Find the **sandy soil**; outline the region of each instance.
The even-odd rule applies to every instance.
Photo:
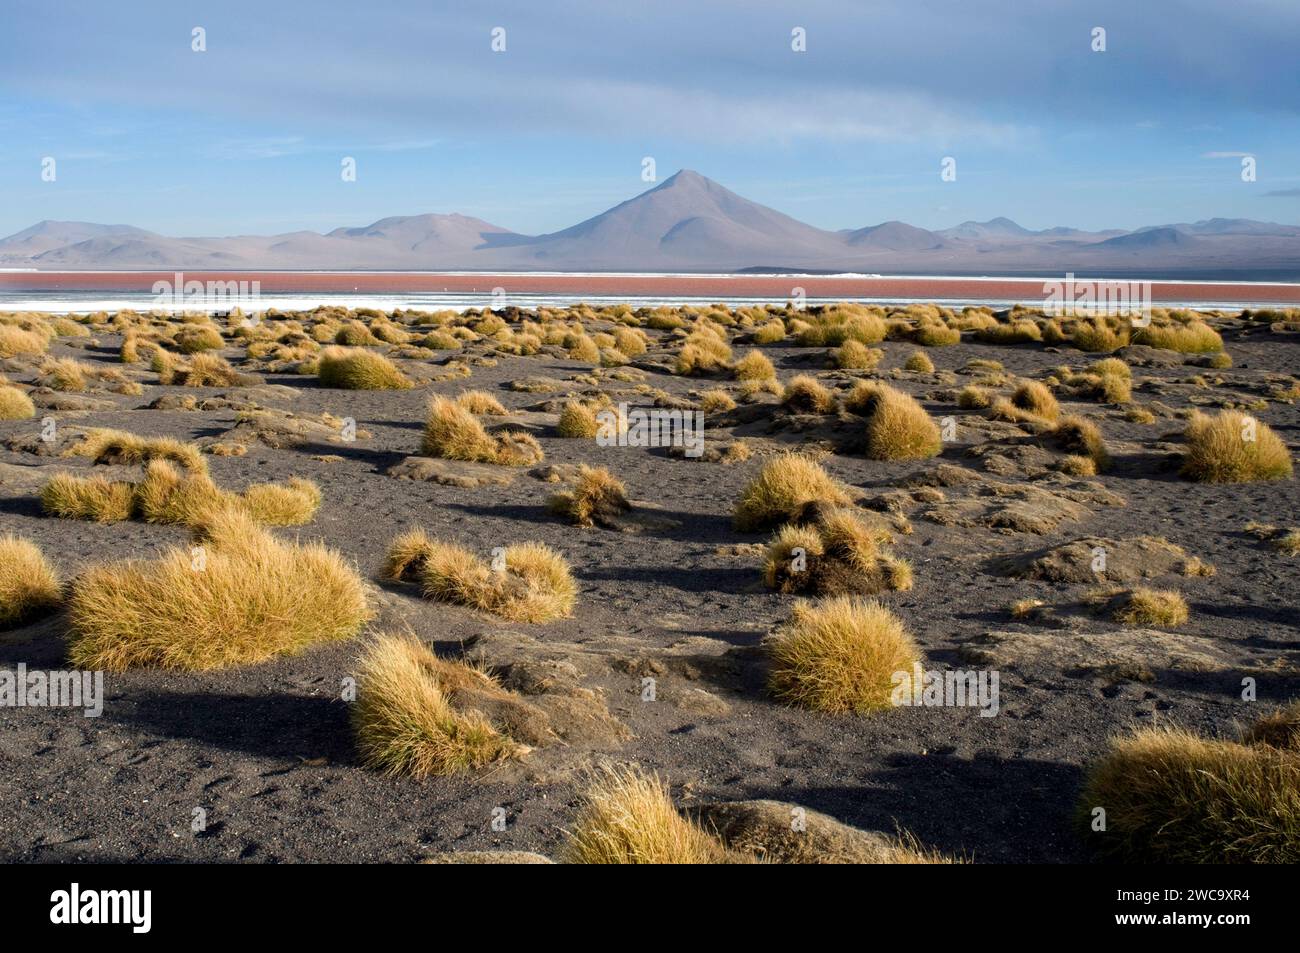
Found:
[[[1235,368],[1209,372],[1162,351],[1170,366],[1135,364],[1135,400],[1170,414],[1143,426],[1093,402],[1066,403],[1100,422],[1117,461],[1111,473],[1088,481],[1045,479],[1020,430],[957,409],[951,395],[971,378],[955,372],[973,357],[994,359],[1021,376],[1095,359],[1075,351],[973,344],[928,349],[936,374],[901,372],[892,383],[918,396],[933,416],[956,416],[959,435],[935,461],[879,464],[845,452],[826,456],[825,466],[873,505],[909,478],[964,467],[983,483],[944,487],[945,503],[909,505],[913,531],[896,548],[915,565],[915,589],[883,597],[915,633],[931,666],[962,667],[992,651],[1001,674],[1001,714],[984,719],[973,709],[911,708],[868,717],[829,716],[781,706],[764,693],[760,638],[787,617],[792,599],[763,589],[755,545],[766,538],[732,530],[730,509],[767,454],[783,447],[849,437],[850,423],[780,416],[764,405],[708,420],[710,448],[745,436],[757,456],[733,465],[558,438],[547,401],[591,388],[573,380],[591,367],[545,355],[472,365],[472,377],[395,393],[324,390],[311,377],[265,375],[266,388],[180,389],[139,368],[142,397],[94,393],[102,409],[39,411],[36,421],[0,422],[0,524],[37,541],[67,576],[94,560],[150,554],[187,536],[181,528],[130,523],[102,525],[44,517],[33,494],[50,472],[89,463],[31,451],[40,416],[51,412],[64,436],[93,425],[212,441],[235,425],[235,412],[146,409],[166,394],[224,395],[295,413],[353,417],[368,435],[350,444],[321,438],[278,450],[253,440],[244,458],[211,457],[212,474],[224,487],[305,474],[321,484],[325,501],[314,525],[278,533],[322,538],[345,553],[371,580],[389,540],[415,524],[486,553],[510,542],[541,539],[567,555],[582,589],[574,618],[542,626],[504,624],[375,583],[376,629],[407,625],[448,654],[481,634],[496,665],[549,651],[571,662],[630,735],[625,741],[583,736],[482,775],[420,781],[379,776],[357,765],[340,690],[360,647],[352,641],[263,665],[203,674],[145,672],[109,675],[105,714],[94,720],[64,709],[0,709],[0,856],[7,861],[410,861],[442,850],[528,850],[554,855],[573,812],[583,770],[604,754],[659,770],[682,803],[768,797],[803,804],[861,828],[891,832],[903,826],[927,846],[991,863],[1085,860],[1085,841],[1071,824],[1084,766],[1117,730],[1167,720],[1210,732],[1223,731],[1298,693],[1300,565],[1242,531],[1249,519],[1294,526],[1299,518],[1295,482],[1234,486],[1199,485],[1174,470],[1180,407],[1258,398],[1269,376],[1300,373],[1296,340],[1255,328],[1225,334]],[[594,463],[610,467],[662,522],[639,534],[569,527],[543,509],[556,485],[518,469],[507,486],[458,487],[386,474],[416,451],[428,394],[487,388],[539,436],[550,464]],[[997,560],[1092,536],[1121,541],[1159,536],[1218,566],[1213,578],[1161,575],[1156,581],[1183,591],[1193,611],[1187,626],[1137,639],[1081,604],[1090,584],[1016,579],[999,573]],[[988,481],[1075,494],[1060,523],[1040,533],[997,523]],[[59,617],[0,637],[0,666],[65,667]],[[809,369],[844,387],[855,374],[826,371],[823,348],[767,347],[783,379]],[[118,367],[119,337],[59,339],[51,353]],[[1272,401],[1260,415],[1294,450],[1300,437],[1300,405]],[[654,350],[641,363],[652,386],[683,396],[714,384],[658,372]],[[1006,607],[1025,596],[1043,599],[1054,611],[1038,621],[1015,621]],[[878,374],[886,378],[917,348],[888,341]],[[556,393],[520,393],[511,383],[538,375],[565,381]],[[32,381],[31,365],[12,359],[2,370],[12,381]],[[1241,701],[1241,679],[1258,678],[1259,702]],[[658,678],[657,700],[641,701],[642,678]],[[207,831],[191,833],[192,811],[207,811]],[[509,816],[504,833],[489,826],[496,807]],[[1099,665],[1106,651],[1129,668]]]

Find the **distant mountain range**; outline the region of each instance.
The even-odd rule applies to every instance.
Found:
[[[694,171],[682,170],[657,186],[590,219],[554,233],[529,237],[459,213],[388,217],[365,227],[339,228],[324,234],[304,231],[268,236],[176,239],[126,225],[44,221],[0,241],[0,267],[51,270],[324,270],[733,272],[780,271],[1016,275],[1075,273],[1210,278],[1255,275],[1300,279],[1300,227],[1236,218],[1096,232],[1061,227],[1032,232],[1003,217],[932,232],[896,220],[852,230],[825,231],[740,196]]]

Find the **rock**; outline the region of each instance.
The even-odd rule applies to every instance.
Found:
[[[507,486],[515,480],[518,470],[489,464],[416,456],[412,456],[390,467],[386,472],[389,476],[401,479],[433,482],[442,485],[470,488],[486,486]]]
[[[1125,540],[1096,537],[1083,537],[1064,544],[993,560],[988,568],[998,575],[1063,583],[1096,584],[1101,582],[1130,583],[1178,572],[1188,559],[1187,553],[1179,547],[1161,538],[1143,536]],[[1105,572],[1096,572],[1092,569],[1097,548],[1103,550],[1105,557]]]
[[[991,631],[960,646],[959,655],[965,662],[995,668],[1011,668],[1019,670],[1045,668],[1075,677],[1098,676],[1144,681],[1154,680],[1158,671],[1205,672],[1244,669],[1238,658],[1241,647],[1202,637],[1137,628],[1124,628],[1102,633]]]
[[[716,833],[729,848],[754,855],[769,862],[789,864],[875,864],[936,862],[902,846],[883,834],[850,827],[827,815],[790,803],[771,800],[751,800],[706,804],[694,808],[695,817],[705,829]]]

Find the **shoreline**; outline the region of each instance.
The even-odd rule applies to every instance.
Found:
[[[545,294],[642,297],[740,297],[781,301],[791,298],[797,286],[809,298],[935,301],[985,299],[1042,302],[1045,286],[1060,282],[1061,278],[1029,278],[906,276],[751,275],[512,273],[193,271],[183,273],[187,282],[258,282],[262,293],[449,293],[490,295],[499,287],[509,294]],[[70,272],[0,272],[0,292],[24,293],[101,292],[149,293],[157,281],[173,282],[176,271]],[[1157,303],[1196,301],[1208,304],[1300,305],[1300,283],[1152,280],[1151,299]],[[1078,283],[1134,280],[1076,278]]]

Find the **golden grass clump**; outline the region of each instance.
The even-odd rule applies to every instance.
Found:
[[[846,341],[832,352],[832,362],[835,367],[842,369],[857,369],[868,370],[877,366],[884,356],[884,351],[877,348],[871,348],[859,341],[851,339]]]
[[[961,389],[957,396],[957,406],[963,409],[981,409],[989,407],[991,400],[990,394],[985,388],[975,385],[967,385]]]
[[[836,406],[835,398],[832,392],[811,375],[797,375],[784,386],[781,398],[782,404],[790,410],[801,413],[826,414],[833,412]]]
[[[1135,330],[1132,335],[1133,343],[1185,353],[1208,353],[1223,351],[1223,342],[1221,336],[1207,324],[1201,321],[1193,321],[1186,324],[1170,324],[1160,325],[1152,324]]]
[[[1255,720],[1242,734],[1241,742],[1246,745],[1263,746],[1294,753],[1300,754],[1300,700],[1295,700],[1266,714]]]
[[[1115,620],[1127,625],[1173,627],[1183,624],[1189,618],[1189,609],[1186,602],[1178,592],[1170,590],[1157,590],[1143,587],[1130,592],[1114,612]]]
[[[87,364],[71,358],[61,358],[47,361],[40,369],[40,383],[44,386],[57,391],[66,392],[82,392],[86,390],[88,382],[88,376],[93,375],[94,368]]]
[[[315,482],[306,478],[292,477],[285,483],[259,483],[250,485],[241,495],[241,504],[248,514],[260,524],[272,526],[292,526],[309,524],[314,519],[322,500],[321,490]]]
[[[911,332],[910,336],[914,343],[927,347],[953,346],[959,344],[961,340],[961,329],[936,320],[921,320]]]
[[[1012,405],[1037,417],[1054,422],[1059,418],[1059,404],[1050,390],[1039,381],[1023,381],[1010,398]]]
[[[321,385],[333,388],[367,390],[386,390],[407,389],[413,386],[410,380],[387,357],[372,351],[339,347],[327,347],[320,353],[318,375]]]
[[[11,629],[27,623],[53,611],[62,601],[62,593],[57,575],[38,546],[27,539],[10,534],[0,536],[0,629]]]
[[[616,768],[601,769],[584,793],[582,805],[563,851],[563,861],[577,864],[715,864],[731,861],[730,854],[722,842],[676,811],[665,784],[655,775],[628,767]]]
[[[624,484],[605,467],[591,467],[584,464],[579,466],[579,474],[572,489],[552,496],[548,501],[548,509],[582,528],[608,524],[631,508]]]
[[[1300,758],[1293,752],[1262,744],[1240,744],[1225,740],[1204,738],[1185,729],[1144,728],[1112,741],[1110,749],[1089,771],[1078,811],[1081,829],[1100,855],[1122,863],[1300,863]],[[1096,808],[1105,809],[1105,831],[1092,830]]]
[[[820,464],[799,454],[784,454],[766,462],[756,478],[743,490],[735,510],[733,521],[736,529],[743,532],[753,532],[804,519],[813,505],[846,505],[852,502],[848,488],[830,476]]]
[[[484,390],[467,390],[457,396],[456,402],[472,414],[500,416],[506,415],[507,411],[497,398]]]
[[[67,473],[58,473],[49,479],[39,492],[43,513],[60,518],[91,520],[103,523],[120,522],[131,518],[134,508],[134,486],[127,482],[113,482],[99,475],[83,478]]]
[[[186,670],[205,670],[259,662],[303,651],[313,645],[353,637],[370,616],[362,580],[341,555],[319,543],[281,542],[235,507],[221,507],[204,516],[194,546],[172,547],[155,560],[127,560],[93,566],[74,581],[69,604],[71,661],[81,669],[119,671],[141,667]]]
[[[722,413],[732,410],[736,407],[736,401],[723,389],[712,389],[701,394],[698,403],[699,409],[705,413]]]
[[[1226,409],[1213,418],[1198,411],[1189,419],[1184,434],[1187,445],[1182,473],[1195,480],[1216,483],[1238,483],[1288,478],[1292,472],[1292,461],[1286,444],[1264,423],[1249,415]]]
[[[921,662],[919,649],[899,618],[881,604],[841,595],[816,602],[797,601],[790,622],[775,632],[767,644],[771,662],[768,685],[775,696],[801,707],[832,713],[876,711],[890,707],[899,672],[911,677]]]
[[[207,464],[199,447],[167,437],[144,437],[125,431],[110,429],[94,429],[86,432],[81,441],[67,450],[65,455],[86,457],[99,464],[118,465],[140,465],[156,459],[171,460],[194,472],[207,472]]]
[[[1087,456],[1093,461],[1098,472],[1102,472],[1108,469],[1111,463],[1111,458],[1100,431],[1096,424],[1081,417],[1072,415],[1060,419],[1049,435],[1059,448],[1069,455]]]
[[[734,378],[738,380],[766,380],[775,379],[777,375],[773,364],[761,351],[752,350],[734,364],[732,370]]]
[[[177,350],[184,354],[194,354],[204,351],[221,349],[224,345],[224,341],[220,332],[214,325],[186,327],[177,333],[174,340]]]
[[[0,384],[0,420],[20,420],[29,419],[35,416],[35,406],[28,396],[16,387]]]
[[[886,530],[870,526],[857,511],[848,506],[815,507],[807,525],[783,525],[769,544],[764,567],[764,581],[768,587],[782,592],[821,595],[872,594],[887,590],[906,590],[912,588],[913,576],[910,564],[883,551],[882,547],[892,542],[892,535]]]
[[[512,621],[542,623],[570,616],[579,591],[567,563],[560,554],[540,542],[515,544],[504,548],[499,555],[499,570],[463,547],[427,537],[421,529],[399,535],[390,546],[385,562],[384,576],[393,581],[419,581],[425,596],[439,601],[468,606]]]
[[[241,374],[222,356],[209,353],[197,353],[184,365],[178,365],[173,368],[172,382],[189,387],[215,387],[240,386],[253,382],[257,378]]]
[[[753,344],[760,345],[776,344],[784,340],[787,332],[784,322],[775,318],[754,329],[752,333]]]
[[[23,355],[35,355],[44,353],[48,346],[49,340],[46,335],[34,330],[30,330],[11,325],[0,325],[0,358],[7,358]]]
[[[447,459],[500,464],[510,466],[527,466],[542,461],[543,452],[539,443],[529,434],[512,431],[488,434],[481,423],[466,409],[450,399],[441,396],[431,399],[421,445],[422,453]]]
[[[866,434],[866,455],[869,459],[882,460],[923,459],[937,455],[942,447],[940,430],[922,406],[912,396],[884,384],[864,382],[854,393],[851,409],[867,417]]]
[[[560,437],[578,439],[592,439],[596,437],[599,427],[595,411],[585,403],[580,401],[569,401],[562,408],[557,426],[557,433]]]
[[[1095,318],[1088,320],[1080,320],[1074,325],[1071,335],[1071,342],[1074,347],[1086,352],[1109,353],[1128,343],[1127,329],[1116,330],[1102,318]]]
[[[934,365],[929,356],[922,351],[917,351],[912,354],[904,364],[904,369],[912,372],[923,373],[933,373],[935,369]]]
[[[360,758],[367,767],[392,775],[420,777],[457,774],[521,754],[525,749],[494,727],[482,711],[457,709],[450,698],[462,683],[480,681],[485,687],[494,685],[488,675],[464,664],[439,659],[425,644],[411,636],[381,635],[368,647],[358,662],[357,697],[350,714]]]

